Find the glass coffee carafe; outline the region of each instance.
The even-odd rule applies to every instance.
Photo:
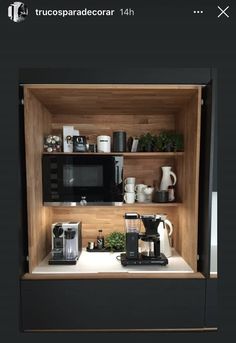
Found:
[[[65,258],[68,260],[74,259],[75,258],[77,254],[76,247],[76,241],[75,237],[76,235],[76,231],[71,228],[69,228],[64,232],[65,238]]]
[[[140,231],[141,223],[140,219],[140,215],[138,213],[134,212],[128,212],[130,213],[125,213],[124,217],[125,223],[125,229],[126,233],[132,232],[136,232],[139,233]]]

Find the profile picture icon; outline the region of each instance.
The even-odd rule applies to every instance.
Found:
[[[26,5],[24,3],[20,2],[13,2],[8,8],[8,17],[14,22],[18,23],[24,21],[28,14],[28,9]]]

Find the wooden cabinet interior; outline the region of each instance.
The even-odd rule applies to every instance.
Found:
[[[136,211],[141,214],[158,213],[167,213],[174,226],[173,245],[195,272],[197,271],[197,239],[198,217],[198,193],[201,115],[201,86],[189,85],[54,85],[24,85],[25,121],[25,137],[27,192],[28,226],[29,256],[29,269],[30,273],[49,252],[51,243],[50,232],[51,223],[57,221],[82,220],[83,226],[83,245],[85,246],[88,240],[95,239],[98,228],[103,228],[105,235],[112,231],[117,230],[123,231],[123,214],[128,211]],[[177,204],[145,204],[125,205],[121,207],[110,206],[65,208],[61,207],[44,207],[42,199],[42,179],[41,162],[43,150],[43,138],[45,134],[61,132],[63,125],[71,125],[80,130],[80,134],[89,136],[90,143],[95,143],[99,134],[111,135],[114,130],[125,130],[128,136],[138,136],[147,132],[157,134],[165,130],[175,130],[184,135],[184,153],[159,153],[124,154],[124,176],[135,176],[137,181],[152,185],[154,180],[161,181],[161,166],[170,165],[177,174],[178,180],[176,187]]]

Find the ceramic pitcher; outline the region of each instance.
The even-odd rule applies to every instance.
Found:
[[[158,227],[158,232],[160,235],[160,252],[164,254],[167,258],[172,256],[172,252],[170,242],[170,238],[173,232],[173,226],[171,222],[167,219],[163,219],[165,220],[161,221]]]
[[[174,172],[172,171],[170,166],[163,166],[162,169],[162,177],[160,185],[160,190],[168,190],[168,186],[173,185],[175,185],[177,181],[177,178]],[[171,176],[172,176],[174,180],[172,183]]]

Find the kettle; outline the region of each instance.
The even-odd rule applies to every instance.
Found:
[[[161,215],[161,220],[158,226],[158,232],[160,236],[160,252],[164,254],[167,258],[172,256],[172,252],[171,248],[169,236],[170,238],[173,232],[173,226],[171,222],[167,219],[166,220],[166,215]]]

